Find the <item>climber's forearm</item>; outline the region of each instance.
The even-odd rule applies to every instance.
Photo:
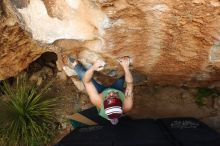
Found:
[[[86,83],[91,82],[91,80],[93,76],[95,69],[94,70],[93,66],[89,68],[85,73],[84,77],[83,78],[83,82]]]
[[[131,110],[133,106],[133,78],[131,73],[129,69],[125,69],[125,75],[126,87],[125,94],[124,105],[123,109],[124,107],[124,111],[125,113]]]
[[[124,68],[125,74],[125,81],[128,83],[133,83],[133,78],[131,73],[129,69],[130,68]]]

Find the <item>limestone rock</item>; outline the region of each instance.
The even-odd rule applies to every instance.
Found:
[[[80,80],[73,77],[71,77],[71,79],[74,84],[79,91],[82,92],[86,93],[85,88],[82,81],[80,81]]]
[[[23,70],[28,67],[28,65],[40,56],[45,50],[37,45],[36,41],[32,40],[31,35],[23,30],[18,23],[18,21],[16,17],[10,13],[9,12],[13,10],[8,7],[9,3],[5,1],[0,2],[1,6],[5,5],[2,7],[2,11],[0,19],[0,30],[1,34],[0,41],[0,80],[2,80],[16,75]]]
[[[57,75],[58,80],[66,81],[67,80],[67,76],[66,76],[65,72],[58,72]]]
[[[37,72],[33,73],[29,80],[32,82],[36,83],[38,86],[42,85],[43,81],[47,79],[47,78],[51,78],[54,74],[53,75],[53,70],[51,68],[47,67],[43,67],[42,69]]]
[[[115,78],[121,76],[123,72],[116,59],[122,56],[131,56],[133,60],[133,71],[137,72],[137,79],[141,79],[150,84],[166,85],[189,86],[208,86],[220,79],[220,50],[220,5],[218,0],[195,0],[191,1],[187,0],[175,0],[171,1],[163,0],[74,0],[26,0],[22,1],[10,0],[3,1],[14,8],[9,11],[19,18],[16,25],[11,26],[12,22],[8,22],[9,26],[5,30],[1,24],[0,28],[3,36],[9,35],[15,38],[1,37],[1,46],[4,46],[4,52],[0,55],[1,69],[0,74],[2,79],[12,76],[27,66],[32,61],[42,53],[41,49],[29,40],[29,36],[22,29],[30,33],[33,39],[44,44],[46,49],[57,53],[58,59],[57,64],[59,70],[62,70],[62,61],[69,52],[75,54],[84,65],[90,65],[97,59],[103,59],[107,63],[106,67],[103,71],[104,74],[111,76],[113,69],[117,71]],[[9,63],[11,58],[16,58],[17,62]],[[26,47],[22,50],[22,45],[17,49],[19,43]],[[28,60],[24,57],[29,55]],[[19,28],[20,26],[24,29]]]

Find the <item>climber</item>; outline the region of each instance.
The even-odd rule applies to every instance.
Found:
[[[126,113],[131,110],[131,109],[133,105],[133,78],[129,69],[130,59],[131,58],[127,56],[119,58],[118,61],[123,68],[126,75],[120,78],[114,83],[110,86],[106,87],[96,82],[92,77],[95,71],[99,71],[104,68],[105,62],[101,60],[98,60],[87,70],[74,58],[70,56],[67,59],[67,66],[74,70],[79,77],[83,82],[92,104],[93,104],[97,107],[99,115],[104,118],[110,121],[113,125],[117,124],[119,120],[118,119],[125,113]],[[124,82],[126,82],[126,86],[125,93],[124,92]]]

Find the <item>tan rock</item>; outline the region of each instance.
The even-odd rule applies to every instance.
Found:
[[[39,86],[42,85],[43,81],[48,78],[51,78],[54,74],[53,75],[53,70],[51,68],[47,67],[44,66],[42,69],[37,72],[33,73],[29,79],[30,81],[35,83]]]
[[[212,0],[210,1],[211,5],[213,5],[215,7],[219,7],[220,5],[220,1],[218,0]]]
[[[57,73],[57,77],[59,80],[66,81],[67,80],[67,76],[66,76],[65,72],[59,72]]]
[[[80,81],[80,80],[73,77],[71,77],[71,79],[78,90],[82,92],[86,93],[85,88],[82,81]]]
[[[139,0],[135,1],[117,0],[97,0],[93,1],[83,0],[77,0],[73,1],[67,0],[46,0],[42,1],[34,0],[17,2],[13,0],[8,4],[8,0],[4,0],[4,4],[9,5],[8,9],[2,9],[7,12],[9,21],[9,17],[20,16],[17,20],[18,24],[6,26],[1,25],[0,29],[2,33],[0,41],[2,46],[0,60],[0,79],[4,79],[15,75],[25,68],[46,50],[39,47],[35,41],[31,40],[30,35],[35,40],[41,42],[46,49],[57,53],[58,59],[57,64],[58,70],[62,71],[63,59],[67,54],[74,53],[87,68],[98,58],[105,60],[106,66],[102,73],[110,76],[113,70],[117,71],[116,79],[124,74],[116,59],[122,56],[131,56],[133,60],[133,70],[139,75],[145,75],[149,84],[185,86],[210,86],[215,82],[220,80],[220,57],[219,53],[220,33],[220,18],[219,1],[215,0],[195,0],[191,1],[183,0],[177,0],[171,1],[163,0],[159,1],[151,0]],[[17,11],[9,8],[13,6]],[[30,33],[24,32],[23,29]],[[48,47],[49,45],[54,47]]]
[[[36,84],[37,86],[41,86],[43,82],[43,78],[41,77],[40,76],[37,80]]]

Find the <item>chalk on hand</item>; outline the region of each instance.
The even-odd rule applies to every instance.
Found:
[[[97,69],[96,70],[96,71],[100,71],[104,69],[104,66],[107,64],[102,60],[98,60],[100,64],[99,68]]]

